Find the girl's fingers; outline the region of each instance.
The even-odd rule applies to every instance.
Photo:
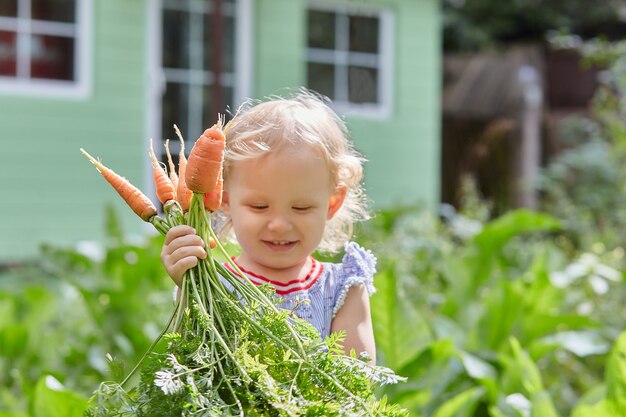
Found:
[[[168,252],[171,253],[175,250],[183,246],[192,245],[205,247],[204,241],[200,237],[195,234],[195,231],[192,227],[183,225],[184,226],[175,226],[166,234],[165,238],[164,247],[169,247]],[[209,247],[212,249],[216,248],[216,243],[213,239],[209,239]]]
[[[185,225],[179,225],[171,228],[166,234],[164,244],[168,245],[177,239],[183,236],[191,235],[195,235],[195,229],[189,226]]]
[[[194,234],[191,234],[178,237],[168,244],[165,245],[164,248],[168,254],[172,254],[176,251],[182,248],[189,247],[198,247],[203,249],[205,246],[204,241],[198,236]]]
[[[162,254],[162,260],[163,264],[170,277],[180,286],[184,273],[191,268],[197,265],[199,259],[206,258],[207,254],[203,247],[199,246],[184,246],[169,254]]]
[[[204,245],[185,245],[187,246],[182,246],[176,249],[172,252],[170,256],[174,263],[178,263],[181,260],[188,257],[194,257],[203,259],[206,258],[207,254],[203,246]]]
[[[195,230],[191,227],[186,225],[181,225],[173,227],[169,230],[165,237],[165,241],[161,253],[161,259],[168,273],[179,286],[182,281],[182,277],[186,271],[197,265],[199,259],[203,259],[207,257],[207,251],[205,243],[199,236],[195,234]],[[216,243],[213,239],[209,239],[209,248],[216,248]]]
[[[191,256],[180,259],[171,269],[170,274],[175,283],[180,287],[182,284],[182,279],[185,272],[190,269],[197,265],[199,259],[195,256]]]

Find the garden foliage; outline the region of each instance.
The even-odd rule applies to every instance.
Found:
[[[409,209],[379,214],[359,239],[379,256],[379,270],[372,305],[380,361],[409,380],[378,393],[408,408],[413,416],[581,416],[586,407],[610,410],[609,404],[625,401],[626,366],[623,362],[624,336],[614,342],[623,328],[623,321],[607,317],[607,311],[620,309],[624,302],[623,273],[600,259],[599,254],[589,253],[570,259],[554,239],[561,231],[558,221],[549,215],[518,210],[486,223],[461,213],[448,212],[445,222],[422,210]],[[87,399],[101,380],[120,380],[138,360],[167,319],[172,307],[171,285],[159,263],[160,236],[133,245],[115,233],[112,226],[108,244],[79,249],[45,248],[40,264],[3,273],[1,292],[3,313],[0,328],[0,416],[79,416],[85,409]],[[612,345],[616,351],[605,366]]]
[[[468,200],[460,212],[446,207],[439,217],[428,211],[410,208],[381,212],[358,234],[360,243],[377,254],[379,260],[372,305],[379,360],[408,381],[385,388],[377,394],[409,409],[413,417],[432,417],[618,417],[626,407],[626,289],[624,285],[625,247],[622,195],[626,189],[622,169],[626,148],[626,66],[622,44],[601,45],[590,57],[606,59],[606,81],[595,102],[594,118],[582,122],[581,140],[545,171],[545,212],[513,211],[493,220],[478,200]],[[38,263],[0,271],[0,417],[81,417],[87,406],[87,399],[102,380],[121,380],[159,334],[173,306],[172,285],[158,260],[162,239],[158,235],[131,241],[111,213],[107,221],[108,240],[97,243],[83,243],[75,248],[44,247]]]

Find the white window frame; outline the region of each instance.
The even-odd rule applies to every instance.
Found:
[[[161,39],[162,35],[162,14],[163,0],[148,0],[146,4],[146,12],[148,16],[147,39],[148,84],[146,101],[150,103],[146,121],[145,148],[149,146],[150,138],[160,138],[153,143],[157,152],[156,146],[164,136],[161,130],[162,98],[166,84],[166,79],[162,63]],[[233,96],[235,108],[251,96],[252,88],[253,56],[254,51],[253,44],[253,0],[235,0],[235,12],[236,16],[235,27],[235,59],[233,83]],[[146,159],[144,172],[145,184],[149,184],[150,195],[155,196],[155,192],[152,177],[152,167]],[[170,150],[178,153],[178,141],[174,140],[170,145]],[[154,227],[147,228],[153,231]],[[171,136],[171,131],[166,133]]]
[[[334,82],[337,95],[333,100],[333,106],[335,110],[346,115],[370,118],[387,118],[392,114],[394,58],[393,48],[394,44],[394,14],[389,10],[373,6],[357,5],[338,5],[333,3],[312,1],[307,4],[307,10],[330,12],[343,16],[352,16],[375,17],[379,19],[379,28],[378,53],[375,57],[367,53],[349,52],[345,45],[336,45],[333,51],[323,49],[306,47],[305,63],[333,64],[337,68],[345,68],[347,73],[347,66],[352,63],[378,69],[377,90],[378,103],[353,103],[348,101],[348,84],[347,75],[336,74]],[[349,30],[341,18],[336,24],[336,31]],[[346,38],[337,35],[337,44]]]
[[[10,17],[0,17],[0,30],[7,30],[17,32],[18,75],[16,77],[10,76],[0,76],[0,94],[76,99],[83,99],[91,96],[92,84],[92,50],[93,22],[93,0],[76,0],[76,23],[52,22],[30,19],[30,0],[18,0],[18,10],[26,10],[26,16],[20,15],[16,18]],[[31,33],[68,36],[74,37],[74,80],[66,80],[36,79],[30,78],[29,70],[30,58],[30,36],[20,36],[20,34],[30,35]]]
[[[235,39],[234,73],[221,73],[221,80],[223,84],[233,89],[233,103],[235,110],[251,93],[252,65],[252,0],[234,0],[232,4],[232,10],[226,11],[235,17]],[[153,91],[158,92],[158,97],[154,97],[153,111],[156,117],[152,130],[157,138],[164,135],[156,121],[160,119],[161,111],[160,101],[167,82],[174,81],[183,84],[212,84],[212,75],[208,69],[200,70],[196,68],[179,69],[162,67],[161,62],[160,40],[162,35],[162,30],[160,18],[164,4],[170,9],[189,10],[186,3],[178,5],[174,0],[158,0],[157,7],[159,16],[153,17],[158,20],[158,37],[150,38],[158,41],[149,47],[153,51],[156,59],[152,61],[153,71],[160,75],[156,76]],[[198,108],[202,99],[200,90],[192,90],[189,99],[188,107],[192,109]],[[188,112],[188,126],[200,126],[201,113]],[[178,145],[175,140],[171,146],[174,151]],[[202,56],[197,56],[195,61],[202,62]],[[186,141],[192,141],[192,138],[185,138]],[[205,10],[203,4],[200,10]]]

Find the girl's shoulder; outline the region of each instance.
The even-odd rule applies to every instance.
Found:
[[[377,260],[375,256],[371,251],[364,248],[354,241],[350,241],[344,245],[344,254],[340,263],[325,263],[337,278],[345,280],[354,277],[372,278],[376,272],[376,266]]]
[[[364,284],[370,296],[376,291],[373,282],[374,276],[376,272],[376,264],[377,260],[374,254],[370,251],[365,249],[356,243],[351,241],[344,246],[345,252],[340,263],[324,263],[326,274],[326,279],[324,283],[327,291],[333,294],[334,301],[334,313],[336,313],[342,305],[348,292],[351,287]]]

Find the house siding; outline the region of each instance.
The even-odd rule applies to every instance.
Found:
[[[421,204],[434,209],[439,204],[440,70],[441,51],[439,2],[432,0],[359,0],[345,1],[337,0],[332,2],[316,1],[317,5],[360,7],[379,7],[391,12],[394,19],[392,91],[391,113],[388,117],[377,119],[346,115],[346,120],[356,147],[367,159],[365,184],[375,209],[408,204]],[[304,59],[306,43],[306,0],[258,0],[255,4],[254,38],[258,40],[254,57],[255,73],[254,94],[258,99],[273,94],[281,94],[306,83],[306,65]]]
[[[146,152],[151,122],[151,63],[149,59],[149,15],[160,20],[160,11],[153,10],[159,2],[150,0],[93,0],[91,60],[91,92],[85,99],[72,99],[0,94],[0,188],[3,195],[3,220],[0,224],[0,264],[30,259],[36,256],[42,243],[51,243],[57,246],[73,245],[82,240],[103,241],[106,205],[113,205],[128,234],[154,233],[153,229],[139,220],[104,181],[78,150],[82,147],[150,195],[152,188]],[[388,116],[375,119],[352,115],[345,116],[357,149],[366,156],[366,187],[375,209],[401,204],[421,203],[434,208],[439,202],[440,15],[439,2],[432,0],[335,0],[325,4],[384,8],[393,14],[393,81],[391,111]],[[306,83],[306,0],[252,0],[251,69],[252,96],[258,98],[284,93]]]
[[[263,97],[302,85],[305,81],[306,67],[303,59],[304,47],[306,40],[304,32],[305,28],[305,2],[301,0],[257,0],[254,4],[254,38],[256,42],[253,48],[254,52],[254,77],[253,90],[255,97]]]
[[[102,179],[94,168],[78,151],[82,147],[140,187],[144,187],[145,135],[145,44],[146,6],[144,1],[108,0],[93,0],[92,86],[90,95],[86,99],[42,98],[0,94],[0,185],[4,199],[3,220],[0,224],[0,262],[14,262],[34,257],[41,243],[69,245],[81,240],[102,239],[106,205],[113,204],[122,219],[125,228],[132,234],[140,231],[141,223]]]

